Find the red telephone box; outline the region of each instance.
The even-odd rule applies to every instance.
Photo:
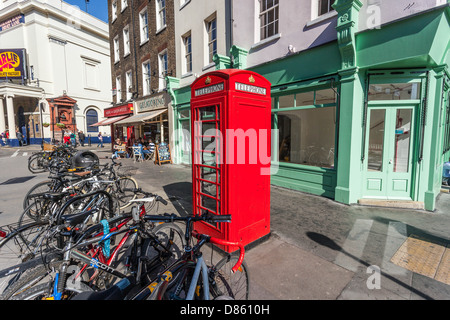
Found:
[[[245,246],[270,234],[270,163],[271,141],[271,108],[270,83],[264,77],[251,71],[235,69],[228,69],[210,72],[197,79],[191,86],[191,114],[193,189],[193,214],[200,215],[206,212],[218,215],[229,214],[233,217],[231,223],[222,223],[212,224],[201,222],[196,223],[195,227],[199,232],[230,241],[239,241]],[[238,248],[223,247],[224,251],[232,252]]]

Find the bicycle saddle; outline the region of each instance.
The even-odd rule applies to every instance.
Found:
[[[61,193],[45,193],[43,196],[44,199],[54,201],[58,201],[64,198],[68,193],[69,192],[63,192]]]
[[[89,216],[97,212],[97,208],[92,210],[85,211],[78,213],[60,216],[63,223],[68,224],[72,227],[76,226],[78,224],[83,222]]]
[[[135,282],[134,278],[131,276],[121,280],[116,284],[110,288],[102,291],[86,291],[76,295],[72,300],[123,300],[127,294],[134,286]]]

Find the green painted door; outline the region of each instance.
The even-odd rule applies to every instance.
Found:
[[[368,111],[366,142],[366,153],[364,165],[365,175],[363,182],[363,197],[368,198],[412,200],[412,194],[413,148],[415,106],[381,106],[379,107],[370,107]]]

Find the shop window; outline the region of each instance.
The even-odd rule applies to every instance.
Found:
[[[260,22],[260,40],[263,40],[272,36],[279,32],[278,28],[279,20],[279,5],[278,0],[259,0],[260,4],[259,18]]]
[[[336,94],[335,90],[331,88],[327,88],[287,95],[278,97],[278,108],[273,109],[274,115],[272,119],[273,123],[273,128],[278,129],[278,143],[277,150],[273,150],[273,154],[277,154],[279,162],[292,163],[328,168],[334,168],[335,154],[336,118]]]
[[[86,112],[86,122],[87,132],[98,132],[98,126],[92,126],[90,125],[94,124],[98,122],[98,114],[96,110],[91,109]]]
[[[370,84],[369,88],[368,99],[369,101],[380,100],[414,100],[420,98],[421,83],[417,82],[410,83],[390,83],[374,84]]]

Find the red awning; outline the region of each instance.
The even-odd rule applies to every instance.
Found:
[[[89,126],[100,126],[109,125],[114,123],[118,121],[126,118],[130,116],[128,115],[123,115],[125,116],[120,116],[109,118],[106,119],[91,125]]]

